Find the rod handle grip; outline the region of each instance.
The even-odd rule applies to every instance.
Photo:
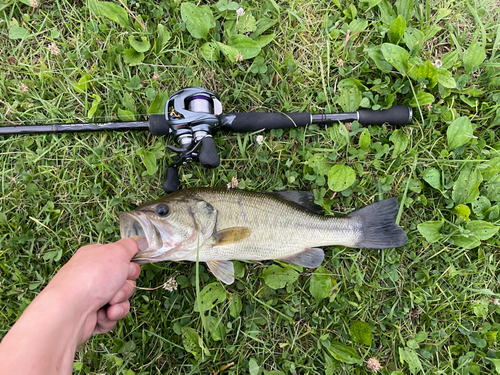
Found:
[[[228,130],[234,132],[252,132],[265,129],[264,130],[288,128],[303,127],[311,124],[311,113],[276,113],[254,112],[252,113],[237,113],[221,114],[221,123],[222,129]]]
[[[154,114],[149,117],[148,121],[149,127],[149,132],[153,135],[169,135],[170,133],[170,128],[167,123],[166,118],[164,114]]]
[[[380,110],[362,109],[357,111],[359,117],[358,122],[364,125],[381,125],[385,123],[388,123],[392,125],[403,125],[407,124],[411,121],[412,117],[412,109],[405,105],[397,105],[384,110]]]

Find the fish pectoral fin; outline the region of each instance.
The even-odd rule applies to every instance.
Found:
[[[251,232],[250,228],[246,227],[230,227],[232,228],[227,228],[217,232],[213,235],[216,241],[214,245],[215,246],[227,245],[241,241],[249,236]]]
[[[234,278],[234,267],[232,261],[208,261],[207,264],[210,270],[219,280],[228,285],[233,283],[235,279]]]
[[[279,259],[281,261],[282,261],[307,268],[315,268],[319,267],[322,263],[324,259],[324,251],[320,248],[308,248],[301,252],[288,257]]]

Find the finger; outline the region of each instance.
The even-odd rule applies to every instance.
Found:
[[[112,321],[116,321],[124,318],[128,313],[130,309],[130,304],[128,300],[124,301],[124,302],[110,306],[107,310],[107,318]]]
[[[114,305],[125,301],[129,299],[133,294],[135,290],[135,281],[129,280],[127,280],[123,286],[109,302],[110,305]]]
[[[138,277],[141,271],[139,264],[135,263],[130,263],[129,267],[129,271],[128,280],[136,280]]]
[[[133,256],[140,251],[140,250],[136,241],[130,238],[124,238],[114,243],[115,245],[119,245],[124,251],[129,261]]]
[[[96,334],[109,332],[116,324],[117,323],[115,320],[111,320],[108,318],[107,311],[104,309],[100,309],[97,313],[97,317],[96,326],[94,329],[93,333]]]

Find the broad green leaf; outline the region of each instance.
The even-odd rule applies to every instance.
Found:
[[[18,39],[24,39],[31,35],[31,33],[26,29],[22,27],[15,26],[11,26],[9,30],[9,39],[15,40]]]
[[[273,289],[277,289],[284,288],[287,283],[293,283],[298,279],[299,275],[296,271],[291,268],[284,268],[277,265],[273,265],[267,268],[262,272],[262,276],[267,286]]]
[[[242,310],[242,301],[238,294],[234,294],[231,298],[229,305],[229,312],[232,317],[235,318],[239,317],[240,314]]]
[[[125,87],[131,90],[138,90],[143,87],[139,76],[138,75],[134,75],[131,79],[130,81],[125,84]]]
[[[435,99],[433,95],[427,92],[423,91],[418,91],[416,95],[412,99],[409,104],[411,107],[422,106],[427,105],[432,103],[436,100]]]
[[[129,110],[118,108],[118,116],[120,119],[120,120],[124,122],[133,121],[135,120],[135,117],[133,112]]]
[[[427,221],[417,225],[417,228],[420,234],[425,238],[428,243],[433,243],[439,241],[443,236],[440,231],[444,221]]]
[[[90,74],[84,74],[80,79],[78,82],[73,84],[73,88],[76,89],[74,90],[80,93],[84,92],[91,87],[91,83],[92,77],[91,78]]]
[[[440,69],[437,69],[438,74],[437,77],[437,81],[442,85],[447,88],[453,89],[456,88],[456,82],[450,72],[442,68],[438,68]]]
[[[390,63],[386,61],[379,45],[371,45],[368,49],[368,54],[370,58],[374,60],[375,64],[379,70],[384,73],[388,73],[392,71],[393,67]]]
[[[441,173],[438,169],[432,168],[428,169],[426,169],[423,174],[423,178],[429,185],[438,190],[441,191],[443,190],[442,184]]]
[[[359,18],[355,18],[349,25],[348,29],[350,30],[351,35],[360,33],[366,29],[368,25],[368,21],[364,19]]]
[[[231,46],[226,45],[220,42],[215,42],[215,43],[217,47],[229,60],[233,62],[236,61],[235,58],[239,53],[239,51],[235,48]]]
[[[360,91],[357,87],[351,87],[347,89],[339,88],[340,94],[339,103],[342,108],[344,112],[355,112],[359,107],[362,99],[362,95]]]
[[[405,18],[401,15],[398,16],[398,17],[393,20],[389,29],[388,33],[389,41],[392,43],[396,44],[400,41],[404,34],[406,30],[406,22]]]
[[[262,48],[266,46],[268,44],[275,38],[275,34],[270,34],[268,35],[262,35],[255,38],[254,41]]]
[[[472,125],[468,117],[462,116],[453,121],[450,125],[447,130],[447,136],[448,150],[451,151],[460,146],[464,145],[472,139],[473,133]]]
[[[409,77],[416,81],[422,78],[428,80],[429,83],[428,86],[430,88],[434,87],[437,82],[438,75],[438,71],[434,65],[428,60],[422,65],[412,67],[408,72]],[[420,99],[419,102],[420,104]]]
[[[104,16],[117,23],[122,27],[126,27],[129,25],[128,14],[126,9],[119,5],[111,2],[106,2],[98,1],[97,3],[98,15]]]
[[[370,147],[371,143],[371,137],[370,133],[368,129],[364,129],[361,133],[359,139],[359,146],[362,150],[366,150]]]
[[[226,328],[224,324],[221,320],[220,318],[209,315],[207,315],[206,318],[207,327],[209,332],[210,332],[211,336],[214,341],[221,341],[224,337],[225,339],[226,332]]]
[[[257,362],[254,358],[251,358],[249,361],[249,374],[252,375],[258,375],[260,371],[260,367]]]
[[[406,74],[408,69],[409,53],[405,49],[394,44],[388,43],[384,43],[381,48],[381,51],[386,61],[393,65],[401,74]]]
[[[441,68],[444,69],[449,69],[453,67],[457,61],[459,56],[457,50],[454,50],[449,52],[442,56],[441,60],[442,64]]]
[[[243,59],[249,59],[254,57],[258,55],[261,50],[261,48],[257,42],[244,35],[239,34],[235,34],[230,37],[228,41],[228,45],[236,49],[243,57]]]
[[[451,240],[452,239],[455,246],[464,248],[465,249],[471,249],[477,247],[481,244],[480,240],[474,236],[468,236],[458,235],[456,236],[451,236]]]
[[[486,58],[485,49],[479,42],[476,41],[471,44],[467,50],[463,55],[463,63],[467,73],[469,73],[476,70]]]
[[[498,231],[500,227],[485,221],[475,220],[467,223],[466,228],[467,229],[472,232],[473,235],[480,240],[484,241],[490,238],[495,235]]]
[[[481,174],[477,168],[473,169],[470,163],[463,168],[456,181],[453,189],[452,196],[453,201],[457,204],[465,204],[474,202],[479,196],[479,186],[483,180]]]
[[[327,349],[328,351],[335,359],[344,363],[353,364],[359,364],[361,361],[355,349],[338,342],[332,342],[330,346]]]
[[[494,366],[495,370],[497,374],[500,374],[500,359],[492,358],[485,357],[484,359],[488,362],[491,362]]]
[[[471,212],[470,208],[468,206],[463,204],[459,204],[454,207],[454,209],[458,216],[465,221],[470,221],[469,217]]]
[[[201,339],[196,330],[192,328],[188,327],[182,327],[182,340],[184,348],[186,351],[194,355],[197,360],[202,356],[203,351],[200,345]]]
[[[401,153],[406,150],[409,141],[408,137],[404,132],[402,129],[396,129],[392,134],[389,140],[394,143],[394,149],[392,154],[392,158],[394,158]]]
[[[401,348],[400,346],[399,350],[399,354],[401,363],[407,363],[410,371],[412,374],[416,374],[419,372],[424,372],[422,366],[422,365],[418,356],[414,350],[410,348]]]
[[[198,297],[199,301],[198,300],[194,302],[194,311],[198,312],[203,311],[211,310],[214,306],[224,301],[227,297],[227,293],[218,281],[205,286]]]
[[[311,278],[309,290],[314,299],[317,304],[323,299],[329,296],[332,290],[336,283],[334,279],[329,271],[323,267],[318,267],[314,272]]]
[[[129,64],[131,66],[139,65],[144,59],[145,58],[144,53],[140,52],[135,51],[137,50],[131,49],[126,49],[124,52],[123,56],[125,63]]]
[[[424,331],[420,331],[415,337],[415,341],[418,343],[424,342],[428,338],[428,334]]]
[[[396,0],[396,3],[395,3],[398,15],[403,16],[405,20],[410,21],[415,13],[414,0]]]
[[[156,94],[155,98],[151,104],[148,111],[149,114],[164,114],[166,101],[168,100],[169,94],[166,92],[161,92],[157,94]]]
[[[129,36],[129,42],[131,46],[135,51],[140,52],[147,52],[150,48],[151,46],[147,38],[148,37],[141,37],[141,41],[136,40],[133,36]]]
[[[419,30],[414,28],[408,27],[405,32],[403,36],[403,40],[406,44],[409,50],[412,51],[416,50],[419,51],[422,47],[423,44],[425,40],[425,36],[423,32]]]
[[[216,26],[216,22],[212,12],[210,8],[206,5],[198,6],[192,3],[186,2],[181,3],[181,14],[182,20],[186,23],[186,27],[189,32],[194,38],[201,39],[207,39],[208,34],[210,30]]]
[[[351,336],[354,341],[362,345],[371,346],[372,342],[372,333],[370,325],[368,323],[360,321],[355,321],[350,327]]]
[[[261,17],[257,22],[257,28],[250,34],[250,38],[254,39],[276,24],[278,20],[276,19],[272,19],[265,17]]]
[[[356,179],[356,175],[354,171],[351,167],[344,165],[334,165],[328,173],[328,187],[333,191],[340,191],[344,190],[348,188],[353,184]]]
[[[393,19],[397,16],[392,5],[393,4],[390,4],[388,0],[382,0],[376,5],[378,5],[380,12],[382,22],[386,24],[386,25],[390,25],[392,23]]]
[[[154,175],[157,171],[158,170],[156,161],[156,157],[155,153],[146,149],[142,148],[135,153],[140,156],[146,168],[146,171],[148,175]]]
[[[500,173],[500,157],[496,157],[498,158],[494,158],[487,161],[482,165],[486,167],[486,168],[481,169],[481,173],[484,179],[488,180],[492,178],[496,175]]]
[[[160,53],[163,48],[170,39],[171,38],[171,34],[170,33],[165,26],[159,23],[157,27],[157,37],[155,41],[154,48],[154,50],[156,54]]]
[[[200,48],[200,52],[201,54],[206,60],[211,61],[215,61],[219,59],[220,57],[220,51],[216,43],[212,42],[205,42]]]
[[[238,18],[238,22],[237,24],[238,30],[240,34],[245,34],[250,33],[256,30],[257,28],[255,17],[253,16],[251,12],[246,12],[244,15]]]
[[[327,175],[331,168],[332,168],[332,164],[328,158],[325,154],[318,153],[313,155],[313,157],[306,161],[305,164],[312,168],[317,175]]]
[[[92,95],[94,99],[92,103],[92,105],[87,114],[88,119],[89,118],[92,118],[96,112],[98,108],[99,103],[101,102],[101,97],[99,96],[100,95],[94,94]]]

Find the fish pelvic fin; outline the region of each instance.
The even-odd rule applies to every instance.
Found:
[[[307,268],[315,268],[319,267],[322,263],[324,259],[324,251],[320,248],[308,248],[301,252],[288,257],[279,259],[281,261],[289,263]]]
[[[372,204],[351,213],[347,216],[360,223],[361,233],[360,239],[356,244],[355,248],[367,248],[378,249],[393,248],[405,245],[408,241],[407,235],[402,228],[398,226],[395,222],[398,212],[399,206],[397,198],[393,197]]]
[[[235,281],[234,274],[234,266],[232,261],[207,261],[207,266],[217,279],[226,284],[231,284]]]
[[[214,246],[226,245],[238,242],[243,240],[249,236],[251,232],[251,229],[247,227],[232,227],[228,228],[218,231],[214,234],[215,242]]]

